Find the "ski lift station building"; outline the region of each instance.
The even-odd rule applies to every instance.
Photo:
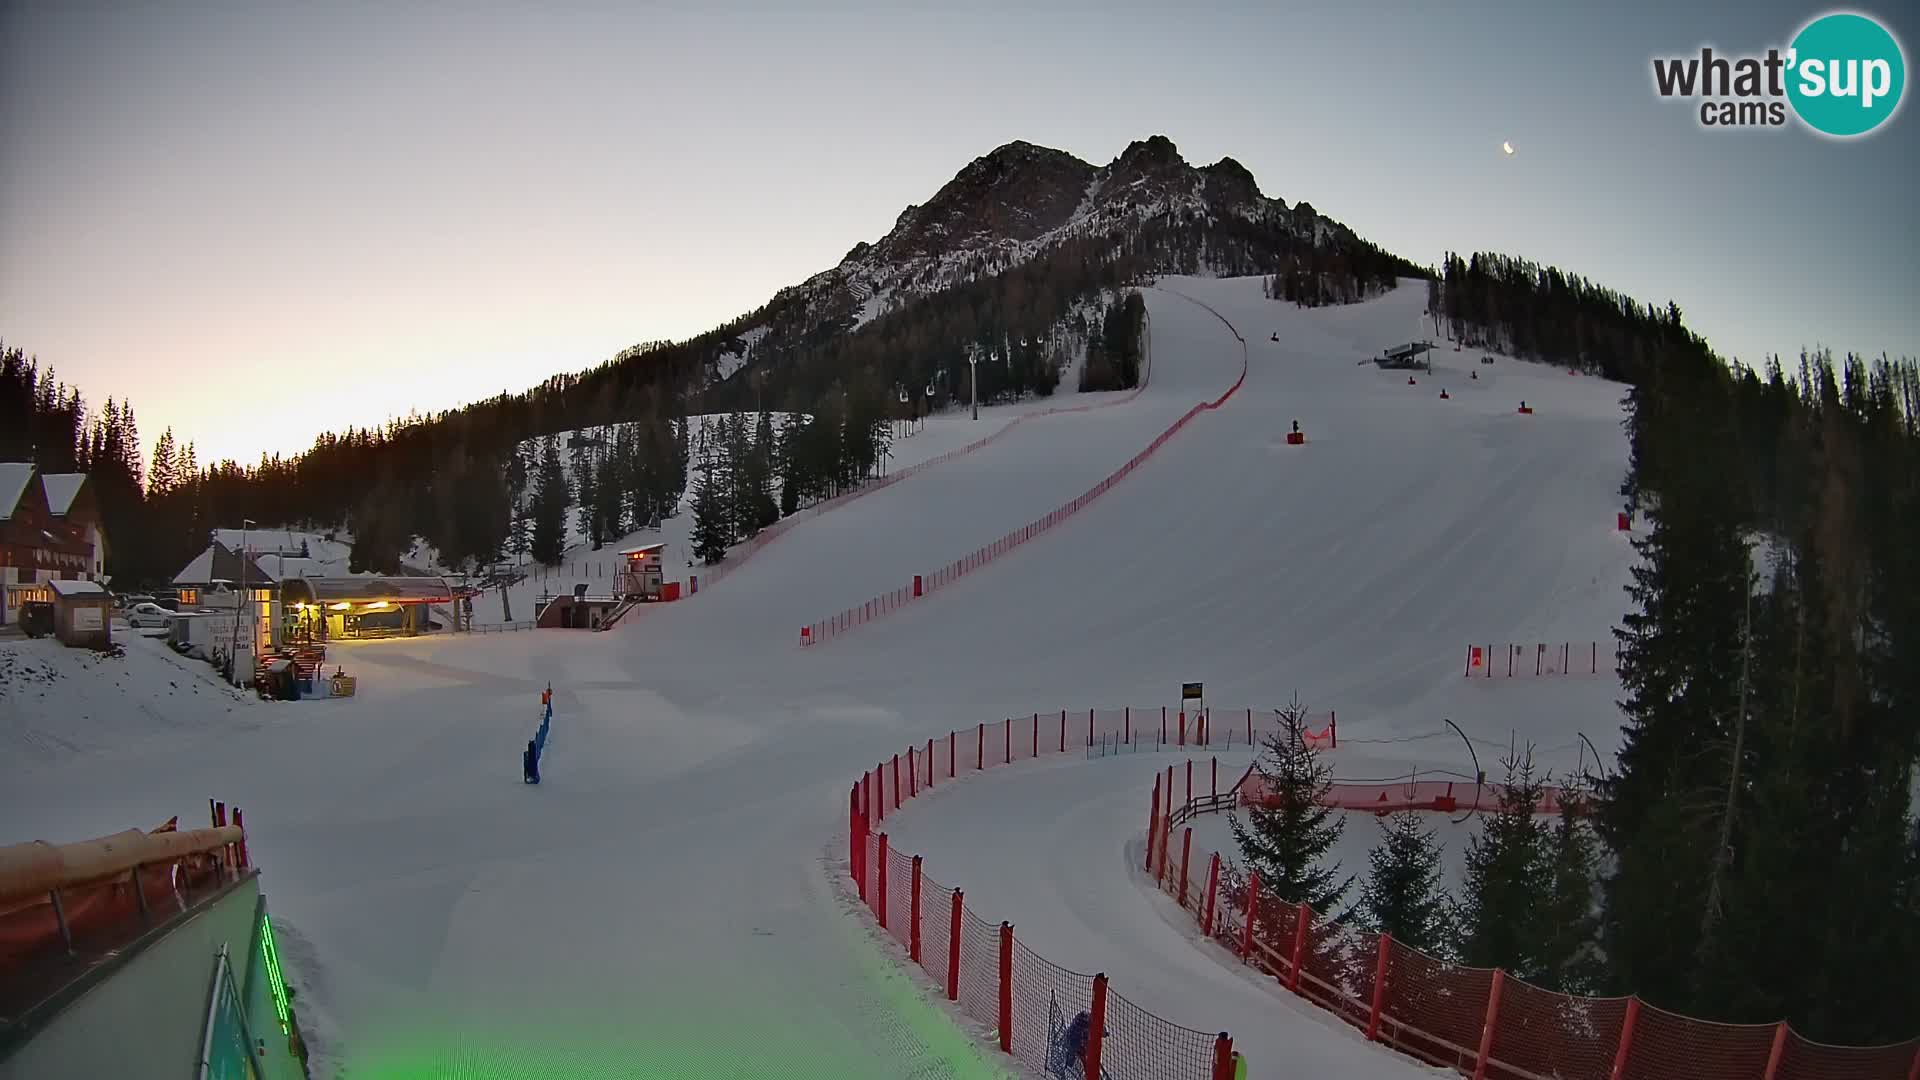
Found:
[[[1375,363],[1383,368],[1396,369],[1422,369],[1431,370],[1431,358],[1423,360],[1422,357],[1435,349],[1434,343],[1427,341],[1417,341],[1394,346],[1384,349],[1380,357],[1375,358]]]

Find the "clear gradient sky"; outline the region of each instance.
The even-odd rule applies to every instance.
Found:
[[[1521,253],[1650,300],[1674,299],[1721,352],[1746,358],[1810,347],[1920,353],[1920,113],[1910,106],[1873,137],[1843,145],[1801,130],[1703,132],[1691,106],[1654,97],[1650,57],[1780,45],[1823,6],[1793,3],[1493,3],[997,4],[523,4],[0,3],[0,334],[83,387],[91,404],[130,397],[148,447],[166,425],[198,444],[200,461],[304,448],[318,431],[445,407],[595,364],[632,342],[690,336],[750,309],[878,236],[975,156],[1018,138],[1106,164],[1132,140],[1165,133],[1195,164],[1235,156],[1271,195],[1311,204],[1399,254],[1432,264],[1448,249]],[[1899,6],[1880,9],[1915,64],[1920,25]]]

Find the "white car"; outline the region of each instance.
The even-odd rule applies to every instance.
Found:
[[[150,627],[165,628],[170,626],[174,613],[151,602],[142,602],[134,605],[126,611],[126,619],[130,626],[137,629]]]

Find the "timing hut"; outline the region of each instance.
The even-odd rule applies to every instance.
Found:
[[[624,550],[618,553],[624,561],[615,578],[613,593],[619,600],[654,601],[662,599],[665,543],[655,543]]]

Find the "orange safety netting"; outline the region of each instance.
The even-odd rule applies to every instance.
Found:
[[[1673,1077],[1680,1062],[1687,1076],[1710,1080],[1914,1080],[1920,1073],[1920,1039],[1879,1047],[1834,1047],[1803,1039],[1784,1024],[1744,1025],[1706,1021],[1667,1012],[1632,998],[1586,997],[1542,989],[1500,972],[1449,963],[1387,938],[1383,957],[1381,935],[1324,918],[1299,905],[1277,903],[1235,870],[1223,868],[1214,938],[1242,958],[1392,1048],[1437,1066],[1513,1080],[1656,1080]],[[1255,928],[1249,943],[1245,928],[1251,894]],[[1293,974],[1293,956],[1301,957],[1297,986]],[[1205,909],[1188,905],[1202,921]]]

